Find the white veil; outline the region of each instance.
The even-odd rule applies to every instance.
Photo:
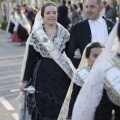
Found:
[[[21,120],[24,118],[26,120],[31,120],[31,116],[28,111],[26,104],[27,104],[26,101],[27,97],[26,99],[28,93],[26,91],[26,95],[24,92],[20,92],[20,95],[15,99],[19,102],[19,106],[18,110],[19,108],[18,119]],[[28,52],[28,48],[30,40],[32,33],[31,33],[28,38],[27,42],[26,43],[26,48],[23,61],[22,63],[22,67],[20,77],[20,85],[21,83],[21,82],[23,79],[24,74],[25,66],[27,60]],[[36,30],[42,25],[43,21],[40,13],[42,12],[40,11],[39,11],[36,16],[35,19],[35,20],[32,31],[33,33],[35,29]]]
[[[43,23],[43,19],[41,15],[41,11],[40,9],[35,18],[34,26],[33,24],[33,30],[36,30],[40,28]]]
[[[103,81],[105,73],[104,72],[104,64],[107,58],[110,54],[114,41],[117,36],[117,32],[118,24],[120,22],[117,22],[109,36],[107,42],[105,46],[105,48],[98,58],[96,60],[91,70],[89,75],[86,80],[86,81],[83,86],[78,96],[73,109],[72,120],[94,120],[94,116],[96,109],[96,108],[99,104],[102,96],[104,86],[104,82]]]
[[[82,55],[81,61],[78,67],[73,76],[72,80],[76,85],[81,86],[83,85],[83,81],[81,80],[80,79],[79,74],[78,76],[78,71],[83,68],[88,66],[88,62],[86,56],[85,57],[86,52],[86,48],[90,46],[92,43],[89,43],[85,48]]]

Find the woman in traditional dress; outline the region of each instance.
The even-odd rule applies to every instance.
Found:
[[[7,30],[11,35],[12,39],[13,42],[17,40],[15,39],[18,39],[15,34],[17,34],[15,32],[17,20],[18,20],[18,16],[15,10],[14,10],[10,16],[10,19],[8,23]]]
[[[20,107],[20,120],[57,120],[63,103],[65,98],[71,81],[69,77],[63,70],[56,62],[56,59],[54,62],[54,58],[57,59],[58,55],[56,57],[56,55],[52,57],[45,46],[41,45],[43,44],[38,41],[39,40],[34,33],[36,31],[33,31],[29,37],[26,44],[26,49],[22,66],[21,77],[21,84],[20,89],[23,93],[22,94],[22,101]],[[53,44],[59,52],[57,53],[61,54],[61,57],[58,59],[62,58],[62,53],[66,50],[66,46],[68,41],[69,41],[69,34],[67,30],[64,27],[57,23],[57,7],[55,3],[51,2],[50,3],[46,3],[42,6],[41,13],[39,11],[35,19],[35,23],[33,27],[34,30],[42,31],[46,37],[44,37],[43,42],[44,43],[48,43],[49,39]],[[33,94],[29,94],[23,90],[30,84],[32,84],[35,88],[35,93]],[[65,62],[61,59],[62,61],[60,62]],[[40,38],[42,34],[41,33]]]
[[[15,25],[13,30],[12,41],[15,42],[19,42],[22,41],[18,38],[17,29],[18,31],[18,27],[19,13],[20,13],[19,10],[20,12],[19,8],[16,8],[14,14],[13,13],[14,17],[13,15],[14,21],[14,25]]]
[[[21,41],[21,45],[24,45],[26,41],[27,40],[31,30],[31,27],[29,22],[24,14],[20,11],[19,16],[18,22],[17,25],[18,26],[17,31],[18,36]]]
[[[103,96],[104,94],[104,87],[110,100],[114,103],[112,107],[114,109],[115,104],[117,108],[117,110],[115,107],[115,112],[116,116],[115,120],[119,120],[120,118],[119,113],[120,115],[119,105],[120,107],[120,97],[116,96],[112,90],[114,87],[115,86],[109,87],[108,87],[104,80],[107,74],[106,75],[106,70],[111,68],[112,64],[108,64],[108,59],[112,59],[116,57],[114,55],[118,54],[120,49],[120,24],[118,21],[110,34],[104,50],[99,57],[98,57],[93,66],[88,77],[86,78],[85,82],[82,87],[75,103],[73,111],[72,120],[94,120],[94,119],[96,112],[97,108],[100,104]],[[102,115],[101,118],[96,119],[98,120],[98,119],[102,120],[106,120],[106,119],[102,119]],[[114,76],[115,74],[115,73],[111,75]],[[117,35],[118,32],[118,37]],[[118,40],[115,40],[116,39]],[[110,118],[108,119],[109,120]]]

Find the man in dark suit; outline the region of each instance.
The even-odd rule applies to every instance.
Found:
[[[84,20],[79,22],[72,26],[70,35],[70,39],[68,47],[68,56],[71,60],[76,69],[77,68],[80,62],[83,51],[87,44],[91,42],[99,42],[103,44],[105,44],[107,38],[109,33],[110,33],[114,25],[114,23],[106,19],[101,17],[100,14],[101,11],[103,6],[102,5],[102,0],[87,0],[86,3],[86,11],[89,19]],[[67,119],[70,120],[72,115],[72,111],[73,109],[74,103],[78,94],[80,90],[80,87],[74,84],[73,89],[73,90],[69,106],[69,110]],[[102,113],[101,110],[102,107],[100,107],[100,109],[98,108],[97,112],[96,110],[96,115],[95,120],[111,120],[109,119],[111,116],[106,117],[106,115],[109,110],[103,110],[106,111]],[[111,103],[108,98],[105,92],[104,95],[102,102],[100,106],[105,106],[104,105],[104,103],[105,103],[109,104],[110,102],[110,107],[112,107]],[[75,53],[76,49],[79,49],[80,53],[79,52]],[[102,119],[97,119],[102,115],[103,115]]]

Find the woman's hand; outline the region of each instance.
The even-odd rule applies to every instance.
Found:
[[[28,85],[28,82],[22,82],[22,84],[20,86],[20,91],[25,92],[24,87],[25,89]]]

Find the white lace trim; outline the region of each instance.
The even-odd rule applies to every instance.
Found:
[[[54,38],[54,42],[60,52],[61,52],[65,49],[66,45],[66,42],[69,41],[69,34],[66,29],[61,26],[62,25],[57,24],[58,26],[57,36]],[[51,58],[49,54],[48,53],[44,48],[35,37],[33,34],[32,34],[30,38],[29,39],[29,43],[31,46],[32,44],[34,48],[37,52],[41,52],[39,53],[43,56],[41,57]],[[41,29],[43,29],[43,26],[41,26]]]

